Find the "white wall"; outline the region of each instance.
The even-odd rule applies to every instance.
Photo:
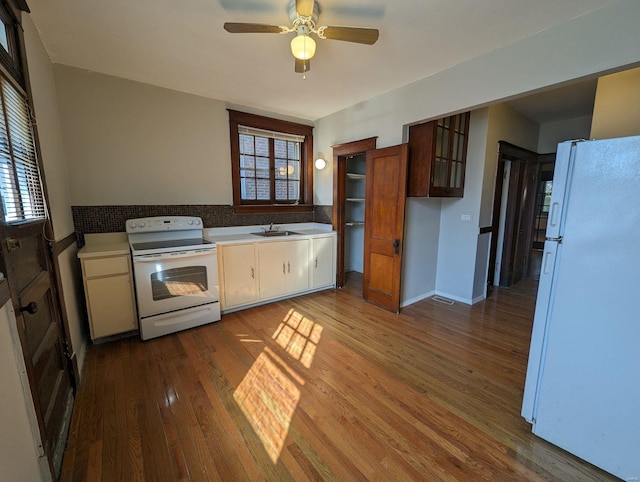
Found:
[[[22,355],[15,326],[16,322],[11,303],[7,302],[0,310],[0,388],[0,442],[0,478],[7,481],[18,482],[27,482],[42,481],[50,479],[45,471],[40,472],[42,467],[32,429],[31,420],[35,420],[35,412],[32,402],[24,391],[29,389],[23,385],[21,378],[26,376]]]
[[[59,241],[74,231],[73,221],[70,206],[65,150],[63,144],[62,131],[60,126],[58,101],[55,89],[55,85],[52,65],[30,16],[23,14],[23,23],[26,51],[38,134],[49,200],[49,210],[51,214],[55,239]]]
[[[54,69],[59,100],[65,146],[68,157],[68,176],[70,184],[72,205],[181,204],[232,204],[231,171],[228,116],[224,102],[59,65],[55,65]]]
[[[407,220],[412,220],[405,223],[405,240],[403,248],[403,280],[401,286],[401,305],[405,306],[416,302],[428,296],[435,294],[440,232],[440,217],[441,201],[437,199],[415,198],[407,198],[405,211]]]
[[[385,147],[402,142],[404,125],[486,105],[521,94],[640,62],[640,30],[635,19],[640,18],[640,2],[633,0],[621,0],[590,14],[584,15],[416,82],[317,120],[314,136],[316,153],[331,153],[331,145],[378,135],[378,147]],[[468,273],[474,271],[478,261],[476,254],[478,226],[486,225],[493,186],[481,184],[483,193],[471,210],[478,216],[470,226],[460,227],[459,215],[465,205],[452,201],[443,201],[439,245],[427,246],[408,229],[405,234],[405,250],[416,254],[417,258],[411,261],[417,266],[426,266],[437,252],[438,262],[438,289],[470,301],[475,279]],[[470,260],[459,274],[440,279],[441,271],[448,270],[457,259],[454,254],[464,249],[461,245],[474,246],[472,253],[464,253]],[[330,200],[333,187],[329,175],[316,179],[315,190],[317,199],[326,203]],[[414,292],[417,280],[409,278],[405,271],[402,282],[405,292]],[[452,246],[442,242],[463,233],[464,237],[474,240]],[[419,210],[409,210],[406,221],[408,227],[417,221],[414,216]],[[488,175],[491,168],[483,165],[480,176]],[[415,242],[424,248],[420,250],[413,248]],[[537,142],[528,148],[536,150]]]
[[[480,211],[486,159],[487,137],[489,126],[489,107],[471,112],[467,156],[464,196],[462,199],[443,199],[440,220],[440,238],[439,243],[436,288],[437,293],[446,297],[471,304],[476,263],[477,243],[479,231]],[[469,216],[469,221],[462,221],[462,215]]]
[[[23,15],[23,23],[25,42],[39,142],[49,202],[49,209],[53,224],[55,241],[60,241],[74,232],[70,200],[66,154],[63,142],[62,128],[60,122],[60,112],[52,64],[29,15]],[[67,318],[70,332],[72,355],[76,357],[79,367],[83,366],[87,340],[83,307],[84,303],[83,291],[77,288],[80,278],[79,264],[76,257],[77,247],[73,244],[58,257]]]
[[[536,152],[541,154],[554,153],[557,149],[557,144],[565,140],[582,139],[586,139],[590,138],[590,132],[592,120],[592,116],[587,116],[545,123],[540,126],[539,140]]]
[[[590,137],[596,139],[610,138],[640,135],[640,68],[630,70],[602,77],[598,79]]]

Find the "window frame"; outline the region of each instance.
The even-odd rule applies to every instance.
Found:
[[[229,117],[232,175],[233,203],[235,212],[248,213],[285,212],[308,212],[313,210],[313,126],[306,125],[228,109]],[[241,193],[239,126],[247,127],[286,134],[290,134],[305,137],[300,147],[300,203],[273,203],[269,200],[242,200]],[[275,172],[269,175],[271,183],[275,178]]]
[[[9,51],[0,46],[0,74],[3,92],[0,96],[5,111],[10,106],[8,92],[5,87],[14,91],[12,95],[19,98],[21,104],[8,110],[24,108],[26,123],[22,127],[28,126],[30,136],[13,138],[17,126],[11,123],[21,118],[14,116],[10,119],[7,112],[0,119],[6,131],[7,154],[12,177],[14,181],[14,193],[7,200],[3,195],[0,204],[0,222],[5,226],[15,226],[20,228],[45,224],[44,230],[47,235],[53,236],[51,224],[46,222],[49,217],[47,210],[47,197],[36,124],[33,114],[32,96],[28,80],[28,71],[25,58],[25,46],[19,19],[22,12],[30,12],[24,1],[14,0],[10,3],[0,2],[0,18],[5,28]],[[18,145],[25,140],[29,141],[28,149],[31,155],[24,156],[19,153]],[[11,212],[5,212],[6,204],[19,206],[15,209],[16,219],[7,219]],[[31,206],[25,211],[25,206]]]

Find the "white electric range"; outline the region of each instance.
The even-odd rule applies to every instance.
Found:
[[[164,216],[126,220],[126,230],[131,249],[141,338],[145,340],[220,320],[219,293],[216,245],[203,237],[202,218],[182,216]]]

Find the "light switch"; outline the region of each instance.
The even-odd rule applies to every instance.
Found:
[[[461,222],[471,222],[472,220],[472,215],[470,214],[462,214],[461,217]]]

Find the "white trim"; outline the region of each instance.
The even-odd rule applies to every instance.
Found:
[[[436,293],[435,289],[428,292],[420,295],[419,295],[408,300],[403,300],[401,303],[400,307],[403,308],[410,305],[430,297],[434,296]]]

